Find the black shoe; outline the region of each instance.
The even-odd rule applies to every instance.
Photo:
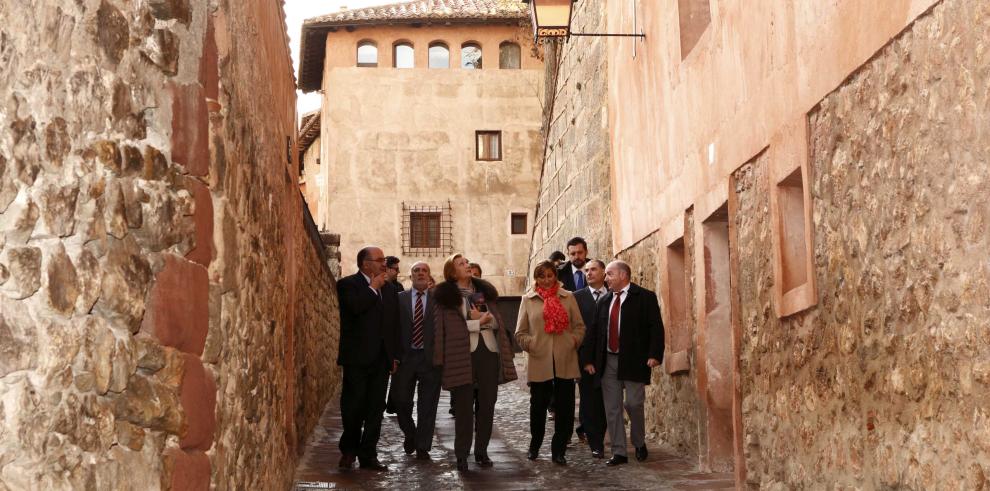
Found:
[[[453,416],[455,415],[455,411],[453,407],[451,407],[448,412],[451,416]]]
[[[476,463],[481,467],[493,467],[493,461],[486,455],[487,456],[477,457],[475,459]]]
[[[369,461],[361,461],[360,466],[361,469],[365,469],[377,471],[387,471],[390,469],[376,458]]]
[[[459,458],[458,457],[456,467],[458,471],[466,471],[468,470],[468,466],[467,459],[463,459]]]
[[[403,444],[404,450],[407,455],[411,455],[416,451],[415,447],[415,443],[414,438],[406,437]]]
[[[424,450],[416,450],[416,459],[419,460],[431,460],[431,458],[429,452]]]
[[[344,453],[341,457],[338,466],[342,469],[351,469],[355,461],[356,457],[355,455],[351,454]]]
[[[626,456],[618,455],[613,455],[613,457],[606,461],[606,466],[615,466],[628,463],[628,459]]]
[[[552,456],[552,462],[559,465],[567,465],[567,463],[566,459],[564,455],[554,455],[556,456]]]
[[[636,459],[641,462],[647,460],[648,454],[647,448],[644,444],[644,446],[640,447],[635,450]]]
[[[599,459],[604,458],[604,451],[602,450],[592,450],[592,455],[594,458]]]
[[[535,461],[538,457],[538,451],[533,449],[531,449],[527,451],[527,456],[528,460]]]

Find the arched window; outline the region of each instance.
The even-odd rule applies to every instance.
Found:
[[[396,68],[414,68],[414,49],[412,44],[406,41],[402,41],[395,44],[393,48],[393,66]]]
[[[449,60],[450,56],[448,47],[445,43],[437,41],[430,44],[429,47],[429,68],[449,68]]]
[[[358,43],[357,52],[357,67],[378,67],[378,54],[377,45],[372,41],[365,40]]]
[[[500,44],[499,51],[499,69],[521,69],[521,50],[519,45],[515,43],[506,41]]]
[[[482,50],[479,44],[473,42],[463,43],[461,50],[461,68],[468,69],[482,69]]]

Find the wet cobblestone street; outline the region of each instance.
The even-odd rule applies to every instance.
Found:
[[[532,462],[526,459],[529,437],[529,394],[524,380],[500,386],[493,436],[488,454],[494,462],[494,468],[482,469],[469,457],[470,470],[463,473],[456,471],[453,453],[454,419],[449,414],[449,393],[443,390],[438,413],[435,441],[429,462],[416,460],[414,455],[406,455],[402,449],[403,437],[394,415],[386,415],[379,444],[379,459],[391,468],[387,473],[359,469],[341,470],[337,466],[340,455],[337,445],[341,427],[339,410],[334,403],[330,405],[311,439],[296,475],[297,490],[320,489],[376,490],[385,489],[475,489],[479,490],[548,489],[733,489],[732,474],[705,474],[694,472],[691,463],[665,451],[655,442],[648,442],[650,456],[646,462],[640,463],[631,458],[629,464],[613,468],[605,466],[604,459],[594,459],[585,445],[574,436],[567,452],[568,466],[562,466],[551,463],[549,445],[553,423],[548,421],[548,430],[539,460]],[[516,364],[520,374],[524,373],[525,358],[517,355]]]

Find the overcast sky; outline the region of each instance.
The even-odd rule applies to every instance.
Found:
[[[395,3],[399,3],[404,0],[285,0],[284,6],[294,66],[294,73],[298,74],[300,35],[302,24],[305,19],[339,11],[344,7],[351,9]],[[304,113],[317,109],[320,105],[320,93],[314,92],[307,94],[297,91],[298,95],[297,109],[300,116]]]

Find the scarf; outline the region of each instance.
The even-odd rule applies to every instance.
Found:
[[[569,317],[557,295],[559,284],[556,284],[548,289],[537,287],[535,289],[538,294],[544,301],[543,313],[544,323],[544,331],[549,334],[561,334],[569,325]]]

